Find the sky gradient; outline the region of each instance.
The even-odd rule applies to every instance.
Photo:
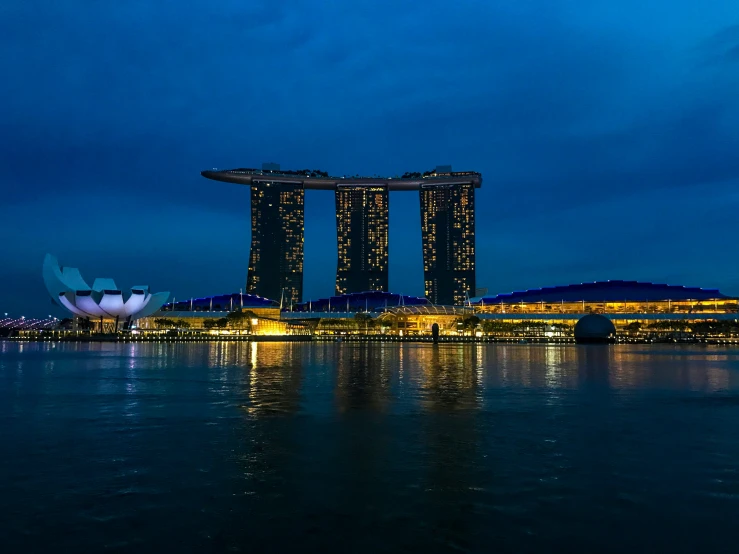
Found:
[[[264,161],[277,161],[285,168],[316,168],[333,174],[394,175],[451,164],[455,170],[480,170],[485,181],[477,196],[477,282],[492,293],[592,280],[633,279],[717,288],[739,296],[736,226],[739,203],[739,2],[718,0],[705,4],[681,0],[564,1],[512,2],[495,1],[217,2],[46,2],[11,0],[0,4],[0,95],[0,254],[0,311],[38,315],[52,314],[40,275],[44,253],[54,253],[64,265],[78,266],[86,277],[113,277],[122,289],[143,283],[183,298],[238,291],[245,283],[250,236],[248,188],[203,179],[198,172],[209,168],[258,167]],[[423,292],[419,202],[417,193],[390,194],[390,289],[419,296]],[[316,298],[333,293],[336,264],[334,197],[330,192],[306,192],[305,298]]]

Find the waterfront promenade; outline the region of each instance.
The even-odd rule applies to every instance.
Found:
[[[434,343],[433,336],[363,335],[271,335],[229,334],[217,335],[208,333],[188,332],[168,334],[134,334],[122,332],[115,334],[90,334],[50,332],[29,332],[8,337],[4,340],[20,342],[70,342],[93,343],[100,342],[123,343],[197,343],[220,342],[302,342],[329,343]],[[438,338],[438,344],[460,344],[483,343],[560,345],[575,344],[575,337],[509,336],[464,336],[445,335]],[[739,337],[685,337],[679,338],[652,336],[637,337],[621,336],[616,339],[616,344],[693,344],[716,345],[739,345]]]

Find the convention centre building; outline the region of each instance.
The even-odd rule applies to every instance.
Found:
[[[724,295],[720,290],[643,282],[614,280],[551,287],[473,298],[459,306],[434,304],[427,298],[376,291],[341,294],[288,306],[259,296],[240,293],[186,300],[165,304],[160,311],[138,323],[144,329],[171,329],[179,326],[185,329],[210,329],[215,333],[343,335],[386,335],[392,337],[430,337],[436,324],[442,336],[459,336],[522,339],[571,340],[575,325],[586,316],[598,315],[611,321],[618,336],[625,337],[667,337],[678,338],[696,335],[739,339],[739,298]],[[248,329],[229,324],[228,317],[233,312],[248,313]],[[207,324],[209,320],[221,321],[220,328]]]

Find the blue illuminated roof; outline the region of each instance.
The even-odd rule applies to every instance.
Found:
[[[471,304],[489,304],[530,303],[543,302],[548,303],[585,301],[583,302],[665,301],[669,300],[676,301],[721,299],[730,297],[720,293],[718,289],[709,289],[632,281],[612,280],[606,281],[540,288],[472,299]]]
[[[166,311],[230,311],[242,307],[246,308],[267,307],[275,307],[280,304],[272,300],[255,295],[240,293],[233,293],[201,298],[187,299],[175,302],[173,307],[172,303],[164,304],[161,310]]]
[[[432,304],[425,298],[403,295],[382,291],[369,291],[365,292],[352,293],[314,300],[292,306],[292,311],[301,312],[311,311],[315,312],[332,311],[336,312],[373,310],[380,308],[405,305],[412,306]]]

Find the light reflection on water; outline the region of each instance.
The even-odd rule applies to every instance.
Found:
[[[364,551],[445,550],[517,552],[551,547],[597,551],[641,550],[645,543],[664,551],[734,551],[731,527],[720,523],[739,513],[739,378],[739,351],[713,347],[506,345],[445,344],[215,343],[198,344],[0,344],[0,441],[12,455],[0,457],[0,490],[11,549],[93,551],[112,545],[133,552],[179,548],[189,551],[308,549]]]

